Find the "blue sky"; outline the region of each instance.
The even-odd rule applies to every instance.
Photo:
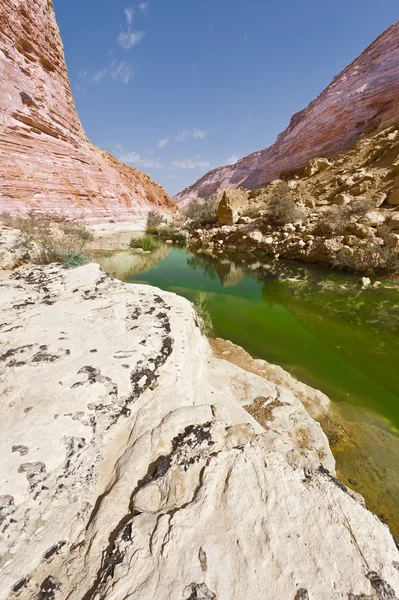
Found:
[[[207,171],[270,145],[287,125],[292,114],[303,108],[328,85],[335,76],[398,18],[398,0],[335,0],[328,2],[307,0],[110,0],[53,0],[65,48],[66,59],[77,109],[88,136],[93,143],[146,172],[171,195],[191,184]]]

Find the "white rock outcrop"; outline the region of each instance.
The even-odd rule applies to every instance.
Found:
[[[397,599],[399,592],[399,551],[387,527],[363,507],[363,503],[334,477],[334,462],[324,433],[291,392],[213,356],[207,341],[201,334],[193,308],[185,299],[146,286],[122,284],[102,273],[96,264],[68,270],[52,265],[21,269],[1,281],[0,343],[1,479],[0,598],[48,600],[207,600],[334,600]],[[244,409],[249,406],[257,421]]]

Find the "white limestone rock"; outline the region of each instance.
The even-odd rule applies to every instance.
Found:
[[[399,591],[399,552],[388,529],[334,477],[334,462],[324,433],[292,393],[256,375],[213,357],[207,340],[201,335],[192,305],[180,297],[147,286],[123,284],[105,276],[95,264],[69,270],[51,265],[22,269],[0,282],[2,302],[0,315],[1,479],[0,597],[15,600],[165,600],[178,599],[250,600],[265,597],[271,600],[397,598]],[[257,422],[244,408],[257,415]]]

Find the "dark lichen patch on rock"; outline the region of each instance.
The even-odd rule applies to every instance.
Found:
[[[298,590],[294,598],[294,600],[310,600],[308,591],[306,589],[302,588],[303,589]]]
[[[327,477],[339,488],[346,493],[349,493],[348,489],[339,479],[335,477],[321,464],[318,468],[318,471],[323,475]]]
[[[22,445],[13,445],[12,448],[12,452],[19,452],[20,456],[24,456],[24,455],[28,454],[29,450],[30,449],[26,446]]]
[[[187,586],[184,590],[183,597],[184,600],[217,600],[217,597],[215,593],[211,591],[205,583],[192,583]]]
[[[60,590],[61,586],[60,582],[54,577],[49,576],[41,583],[40,590],[36,597],[36,600],[54,600],[56,597],[56,593]]]
[[[66,541],[61,541],[54,545],[46,551],[43,558],[47,561],[49,561],[55,556],[53,555],[58,555],[62,549],[66,544]]]
[[[17,582],[15,584],[12,588],[12,591],[15,593],[19,592],[24,588],[26,588],[29,584],[30,580],[29,576],[27,576],[22,578]]]

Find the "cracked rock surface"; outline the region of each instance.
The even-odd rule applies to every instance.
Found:
[[[20,269],[0,281],[0,393],[1,397],[0,528],[0,599],[25,600],[194,600],[397,599],[399,592],[399,551],[387,527],[365,508],[360,499],[335,478],[334,462],[324,433],[292,392],[212,355],[208,341],[201,335],[192,305],[181,297],[145,286],[124,284],[108,277],[94,264],[67,271],[57,265]]]

